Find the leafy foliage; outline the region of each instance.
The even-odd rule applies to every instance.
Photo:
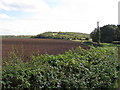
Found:
[[[72,40],[79,40],[84,39],[88,40],[89,38],[89,34],[80,33],[70,32],[44,32],[46,33],[39,34],[36,36],[31,37],[34,38],[46,38],[59,39]]]
[[[14,56],[10,62],[5,66],[3,68],[3,89],[19,89],[17,88],[26,89],[51,89],[55,88],[60,89],[80,89],[85,88],[89,90],[96,90],[97,88],[101,89],[106,88],[115,88],[115,84],[117,83],[118,73],[119,69],[120,69],[119,65],[119,61],[117,59],[117,54],[116,50],[118,50],[114,47],[96,47],[98,48],[91,47],[91,49],[87,50],[85,50],[79,47],[79,48],[74,49],[67,52],[61,55],[50,55],[46,54],[44,55],[32,56],[32,60],[29,62],[23,63],[18,57]]]

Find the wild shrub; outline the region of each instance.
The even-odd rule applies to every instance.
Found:
[[[3,71],[2,76],[3,74],[2,81],[3,89],[50,89],[56,88],[57,89],[81,89],[85,88],[89,90],[103,89],[106,88],[106,90],[112,88],[116,88],[119,69],[119,62],[117,58],[117,52],[115,47],[96,47],[98,48],[91,47],[91,49],[87,50],[85,50],[79,47],[79,48],[74,49],[67,52],[63,54],[59,55],[50,55],[46,54],[44,55],[32,56],[32,60],[29,62],[24,63],[22,62],[12,65],[12,63],[4,67],[3,66]]]

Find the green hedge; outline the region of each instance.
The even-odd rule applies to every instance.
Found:
[[[119,62],[117,59],[117,49],[112,47],[102,47],[94,48],[92,46],[90,50],[85,50],[79,47],[79,48],[72,50],[69,51],[64,54],[60,55],[47,55],[49,54],[44,55],[32,56],[32,60],[29,62],[24,63],[16,56],[15,55],[12,59],[12,61],[9,61],[6,66],[3,67],[3,74],[2,72],[3,78],[3,89],[37,89],[48,89],[52,88],[61,89],[83,89],[85,88],[89,90],[103,89],[105,88],[109,90],[113,88],[116,88],[117,86],[118,80],[117,82],[119,67]]]

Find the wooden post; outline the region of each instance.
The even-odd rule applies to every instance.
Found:
[[[99,21],[97,23],[98,35],[98,43],[100,46],[100,37],[101,39],[100,32]]]

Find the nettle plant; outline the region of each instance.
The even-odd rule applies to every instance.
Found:
[[[89,90],[101,89],[106,88],[106,89],[115,88],[117,87],[119,68],[120,70],[119,63],[119,62],[117,58],[117,48],[113,47],[98,47],[96,48],[92,47],[88,50],[85,50],[79,47],[79,48],[74,49],[67,52],[63,54],[59,55],[53,55],[43,54],[45,55],[32,56],[32,60],[28,61],[30,62],[23,63],[22,61],[13,65],[12,62],[8,65],[3,67],[3,80],[2,78],[3,85],[3,89],[19,89],[17,88],[26,89],[47,89],[51,88],[62,89],[80,89],[85,88]]]

